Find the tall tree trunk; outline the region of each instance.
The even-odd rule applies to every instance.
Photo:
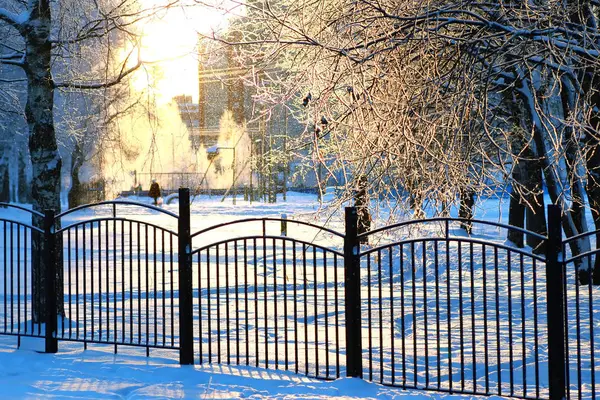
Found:
[[[21,203],[29,203],[31,200],[30,187],[30,183],[27,176],[27,165],[26,160],[27,156],[26,151],[22,150],[19,152],[18,163],[18,201]]]
[[[525,165],[525,174],[526,200],[529,205],[526,209],[526,230],[545,236],[547,235],[547,227],[545,213],[545,206],[543,186],[542,167],[539,159],[531,159],[527,158]],[[532,235],[526,235],[526,244],[532,248],[534,253],[543,254],[545,251],[545,241]],[[532,156],[530,149],[527,153],[527,157]]]
[[[80,141],[75,138],[75,144],[71,156],[71,167],[70,171],[71,179],[71,187],[68,194],[68,198],[69,208],[74,208],[82,204],[83,188],[81,182],[79,178],[79,173],[84,161],[83,149]]]
[[[33,208],[38,211],[50,209],[60,213],[60,174],[62,162],[58,150],[53,118],[54,94],[54,85],[51,73],[51,44],[49,40],[51,21],[49,0],[40,0],[32,10],[28,29],[25,36],[26,48],[26,55],[27,99],[25,111],[29,132],[29,148],[32,164],[32,188]],[[32,298],[41,299],[38,304],[32,304],[33,317],[35,321],[43,321],[46,315],[45,298],[45,273],[42,269],[43,263],[38,263],[32,269],[32,282],[38,283],[33,286]],[[62,249],[61,240],[57,240],[57,280],[56,290],[58,310],[60,314],[64,313],[63,308]],[[33,251],[37,254],[43,254],[44,242],[36,239],[33,243]],[[39,218],[34,218],[34,224],[38,226],[43,225]]]
[[[590,94],[590,104],[593,108],[588,121],[592,131],[588,130],[584,132],[583,145],[585,146],[587,178],[587,185],[585,189],[588,199],[596,231],[600,230],[600,161],[598,133],[600,126],[600,114],[596,111],[600,105],[600,78],[594,65],[596,60],[583,57],[580,62],[581,71],[579,77],[584,94]],[[570,0],[566,3],[572,11],[569,17],[569,21],[586,26],[594,30],[598,29],[598,21],[590,2],[582,2]],[[578,270],[580,284],[588,284],[591,278],[594,284],[600,285],[600,258],[596,254],[594,265],[586,270],[582,269]],[[565,77],[562,81],[563,85],[561,93],[564,106],[567,101],[569,113],[576,108],[574,98],[575,90],[569,78]],[[600,243],[600,233],[596,233],[596,249]],[[583,215],[584,211],[578,208],[577,212]]]
[[[461,189],[459,193],[459,218],[465,218],[467,221],[460,222],[460,227],[466,231],[469,236],[472,232],[472,227],[473,211],[475,199],[475,194],[472,190],[468,189]]]
[[[509,225],[520,228],[524,228],[525,216],[525,204],[524,206],[521,193],[517,186],[522,186],[523,181],[522,176],[522,167],[518,160],[513,168],[512,175],[512,189],[510,194],[510,198],[508,222]],[[523,232],[516,230],[508,230],[507,235],[507,239],[521,249],[524,245],[524,237]]]
[[[589,131],[585,135],[586,152],[587,184],[586,190],[593,220],[596,231],[600,231],[600,144],[597,138],[597,129],[600,128],[600,116],[591,117],[592,126],[596,127],[596,132],[592,135]],[[580,274],[580,281],[583,285],[589,283],[589,279],[592,279],[595,285],[600,285],[600,257],[596,255],[593,270],[588,272],[587,276]],[[596,248],[600,243],[600,232],[596,234]],[[600,97],[596,103],[600,107]]]
[[[6,142],[0,142],[0,202],[10,203],[10,182],[9,165],[9,161],[8,154],[10,154],[9,147],[10,145]]]
[[[9,172],[8,165],[4,163],[0,163],[0,202],[4,202],[6,203],[10,202],[10,185]]]
[[[362,175],[357,179],[354,197],[354,204],[357,210],[358,219],[357,224],[357,230],[358,234],[362,234],[371,230],[371,216],[369,210],[368,190],[367,192],[368,181],[366,176]],[[368,242],[368,237],[363,237],[360,242],[367,244]]]
[[[600,142],[598,139],[598,133],[600,129],[600,115],[597,111],[593,111],[590,117],[590,124],[592,131],[586,131],[584,135],[584,142],[586,149],[586,153],[587,185],[586,190],[593,220],[596,231],[600,231]],[[597,109],[600,105],[600,93],[597,92],[600,88],[600,78],[595,71],[587,73],[590,78],[590,85],[593,90],[590,102]],[[600,257],[596,255],[593,270],[586,276],[580,276],[580,283],[587,284],[591,278],[594,285],[600,285]],[[596,234],[596,248],[600,243],[600,232]]]
[[[579,148],[576,134],[571,126],[565,126],[566,149],[565,153],[568,160],[569,176],[571,176],[572,204],[571,213],[579,232],[587,232],[588,228],[585,215],[584,198],[584,193],[587,192],[590,207],[596,230],[600,230],[600,185],[598,181],[597,172],[599,158],[596,150],[587,149],[585,162],[587,170],[587,188],[578,176],[577,170],[580,166]],[[572,82],[569,78],[564,77],[561,82],[561,99],[566,119],[573,116],[576,107],[575,100],[575,89]],[[593,271],[579,269],[578,274],[578,279],[581,284],[588,284],[592,275],[595,284],[600,284],[600,257],[596,256]],[[583,142],[586,147],[597,145],[589,142],[596,140],[587,131]],[[596,234],[596,248],[600,242],[600,234]]]

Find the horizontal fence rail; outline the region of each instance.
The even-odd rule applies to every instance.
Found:
[[[549,207],[548,237],[510,226],[486,221],[444,218],[404,222],[359,234],[356,208],[347,208],[345,234],[310,223],[284,218],[245,218],[190,232],[189,190],[179,190],[179,215],[158,207],[126,201],[112,201],[82,206],[56,215],[11,205],[0,217],[0,334],[44,338],[47,352],[57,352],[57,340],[112,345],[116,353],[119,346],[179,350],[180,364],[215,363],[284,370],[323,379],[353,376],[392,386],[461,393],[547,399],[596,399],[600,390],[600,293],[591,273],[600,248],[571,256],[570,244],[587,236],[595,238],[597,231],[562,240],[560,228],[560,208]],[[537,240],[539,248],[519,248],[503,239],[510,229]]]

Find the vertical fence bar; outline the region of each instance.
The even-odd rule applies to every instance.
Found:
[[[362,377],[363,372],[362,363],[362,345],[361,322],[360,272],[360,250],[357,235],[357,209],[354,207],[345,207],[345,214],[344,260],[345,282],[345,295],[346,339],[347,349],[346,353],[347,377]]]
[[[193,365],[193,306],[192,283],[191,249],[190,226],[190,197],[188,188],[179,188],[179,209],[178,230],[179,246],[178,250],[179,274],[179,331],[180,339],[180,364],[185,365]]]
[[[562,250],[561,211],[560,207],[555,205],[548,205],[548,242],[546,248],[546,278],[547,300],[548,352],[549,364],[548,368],[550,400],[560,400],[565,398],[565,349],[564,334],[565,330],[563,314],[563,285]]]
[[[45,330],[45,353],[56,353],[58,349],[56,334],[57,317],[56,300],[56,241],[54,229],[54,210],[45,210],[44,217],[44,256],[42,262],[45,273],[45,321],[46,325]]]

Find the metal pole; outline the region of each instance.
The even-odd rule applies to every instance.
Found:
[[[193,352],[193,303],[192,280],[191,237],[190,239],[190,197],[188,188],[179,188],[179,204],[178,237],[179,242],[178,251],[179,275],[179,325],[180,347],[180,364],[185,365],[194,365]]]
[[[45,308],[45,323],[45,353],[56,353],[58,349],[56,334],[57,323],[56,282],[56,263],[57,259],[56,254],[56,241],[54,229],[54,223],[55,215],[53,210],[45,210],[44,219],[44,239],[45,243],[44,252],[44,257],[42,261],[45,272]]]
[[[283,145],[284,155],[283,188],[283,201],[287,201],[287,197],[288,173],[289,163],[287,151],[287,145],[288,125],[288,121],[287,106],[284,109],[284,130]]]
[[[249,200],[251,205],[254,200],[253,177],[253,166],[254,162],[253,157],[253,152],[254,142],[250,133],[250,180],[249,184],[250,188],[250,193]]]
[[[562,209],[556,205],[548,205],[548,236],[546,250],[546,272],[548,347],[548,368],[549,394],[550,400],[561,400],[565,398],[566,387],[565,370],[565,326],[563,306],[564,302],[563,292],[564,284],[564,278],[562,256],[562,232],[561,227]]]
[[[344,264],[345,290],[346,345],[347,343],[346,356],[347,377],[362,377],[363,372],[362,363],[361,303],[360,288],[360,248],[357,237],[358,231],[357,221],[358,221],[357,209],[354,207],[345,207]]]
[[[235,148],[235,144],[233,148],[232,147],[233,153],[232,172],[232,180],[233,200],[233,205],[236,205],[236,189],[235,185],[236,181],[236,165]]]

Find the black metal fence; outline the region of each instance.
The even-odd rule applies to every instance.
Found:
[[[118,215],[118,208],[139,207],[139,204],[124,202],[109,202],[75,208],[56,216],[57,222],[72,213],[84,212],[92,207],[105,209],[109,215],[90,219],[78,220],[57,230],[56,235],[62,242],[64,302],[64,318],[59,318],[56,337],[61,340],[81,341],[85,343],[99,343],[110,344],[121,345],[177,349],[179,335],[175,332],[178,304],[174,287],[177,283],[175,266],[178,252],[178,233],[145,221],[135,221]],[[178,216],[160,208],[150,208],[177,220]]]
[[[524,398],[538,398],[548,394],[547,365],[548,350],[546,300],[546,267],[542,256],[500,243],[493,244],[482,238],[451,235],[451,220],[439,218],[426,221],[427,225],[439,223],[443,232],[441,236],[413,238],[365,249],[361,253],[361,279],[366,281],[366,301],[362,309],[362,319],[367,325],[365,364],[367,378],[384,384],[441,391],[477,394],[494,394]],[[423,225],[422,220],[393,225],[384,229],[415,229],[414,225]],[[368,234],[377,235],[379,229]]]
[[[566,246],[577,237],[563,241],[560,235],[560,210],[549,207],[549,238],[505,225],[483,221],[470,221],[476,226],[471,236],[457,228],[465,220],[444,218],[405,222],[358,235],[356,209],[347,208],[344,234],[309,223],[273,218],[248,218],[191,232],[189,190],[180,190],[179,215],[148,205],[119,201],[83,206],[55,216],[9,206],[27,217],[0,219],[0,279],[0,334],[46,338],[46,351],[57,351],[57,340],[114,345],[115,353],[120,345],[179,350],[181,364],[222,363],[284,370],[324,379],[353,376],[392,386],[450,392],[528,398],[560,398],[595,399],[599,393],[600,315],[599,286],[578,284],[576,272],[592,265],[599,249],[571,257]],[[546,241],[545,256],[500,241],[511,228]],[[33,312],[42,294],[51,312],[41,318]],[[28,222],[30,216],[46,221],[40,228]],[[44,269],[44,292],[41,275],[33,273],[37,265]],[[164,215],[159,224],[151,221],[156,213]],[[62,259],[62,269],[46,261]],[[43,241],[43,251],[34,250]]]
[[[20,344],[20,338],[28,336],[37,337],[44,337],[42,321],[34,322],[34,310],[32,305],[38,301],[38,292],[34,292],[34,287],[39,287],[41,281],[39,275],[34,276],[32,272],[34,263],[41,263],[42,257],[41,253],[32,251],[33,243],[42,241],[44,237],[43,229],[16,220],[0,219],[1,234],[0,239],[1,250],[0,254],[2,266],[0,273],[2,295],[0,299],[0,334],[17,336]],[[11,212],[21,213],[42,218],[43,214],[17,206],[11,206]]]

